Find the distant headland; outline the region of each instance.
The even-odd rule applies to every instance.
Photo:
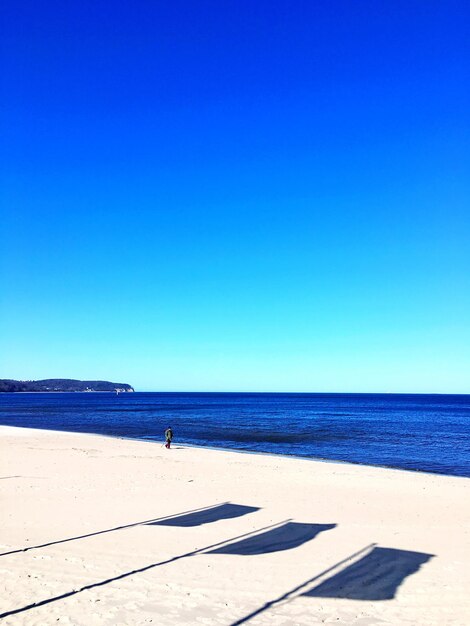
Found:
[[[7,379],[0,379],[0,392],[88,392],[134,392],[133,386],[125,383],[117,383],[105,381],[84,381],[72,379],[49,379],[33,381],[22,381]]]

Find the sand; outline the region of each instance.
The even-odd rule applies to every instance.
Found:
[[[1,534],[0,539],[0,610],[5,624],[68,624],[88,626],[154,624],[231,625],[394,624],[470,624],[469,525],[469,479],[362,466],[186,447],[176,444],[169,452],[159,444],[80,434],[0,427]]]

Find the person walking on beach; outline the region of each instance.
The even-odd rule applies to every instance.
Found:
[[[165,431],[165,439],[166,441],[165,446],[168,450],[170,448],[172,439],[173,437],[173,432],[170,426]]]

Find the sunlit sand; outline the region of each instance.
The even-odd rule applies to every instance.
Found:
[[[467,624],[470,618],[469,585],[469,479],[351,465],[185,447],[175,441],[170,451],[151,443],[80,434],[1,427],[1,477],[0,611],[6,624],[143,625],[205,624],[209,625],[374,624]]]

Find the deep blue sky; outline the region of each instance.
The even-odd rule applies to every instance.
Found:
[[[53,377],[100,378],[132,383],[138,390],[218,390],[470,392],[470,262],[469,3],[464,1],[338,1],[62,2],[7,1],[0,34],[2,50],[1,107],[1,270],[0,377],[27,379]]]

